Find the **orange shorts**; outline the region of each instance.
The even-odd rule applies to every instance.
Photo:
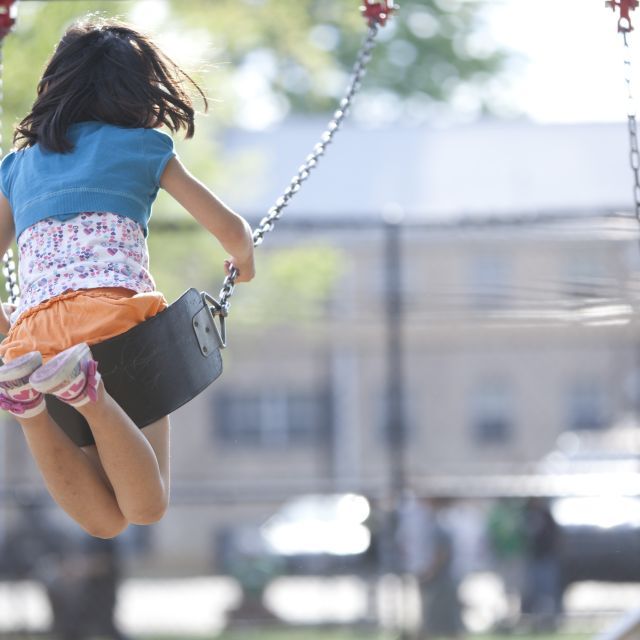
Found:
[[[97,288],[69,292],[56,296],[22,313],[0,345],[0,355],[5,363],[31,351],[39,351],[45,361],[69,347],[82,342],[94,344],[124,332],[158,313],[167,307],[167,302],[160,292],[139,293],[123,288]]]

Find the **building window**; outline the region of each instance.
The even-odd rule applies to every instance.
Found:
[[[514,430],[514,412],[513,393],[511,385],[505,381],[482,381],[472,391],[470,397],[470,424],[471,436],[474,442],[480,445],[489,445],[504,444],[512,439]]]
[[[254,447],[278,449],[292,446],[313,444],[328,438],[330,431],[330,404],[327,393],[317,395],[277,392],[259,394],[237,393],[218,394],[214,400],[216,435],[225,445],[243,447]]]
[[[480,309],[497,309],[507,307],[510,298],[511,266],[510,262],[506,257],[492,254],[474,255],[469,263],[468,282],[470,304],[474,307]]]
[[[607,424],[607,403],[606,392],[602,384],[597,380],[576,380],[569,388],[567,396],[568,428],[572,430],[595,430],[604,428]]]

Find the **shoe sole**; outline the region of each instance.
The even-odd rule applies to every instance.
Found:
[[[15,359],[0,368],[0,383],[5,382],[11,382],[29,376],[42,366],[42,358],[39,352],[35,351],[26,354]]]
[[[58,355],[34,372],[29,381],[34,388],[43,393],[49,393],[66,382],[70,383],[74,370],[86,354],[91,355],[90,349],[86,343],[81,343],[70,348]]]

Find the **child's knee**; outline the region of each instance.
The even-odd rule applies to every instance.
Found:
[[[131,524],[140,525],[148,525],[153,524],[162,519],[166,512],[168,505],[168,500],[164,497],[157,500],[138,507],[132,508],[125,510],[125,516]]]
[[[123,515],[122,517],[115,517],[91,523],[81,523],[82,528],[90,535],[97,538],[106,539],[114,538],[124,531],[129,524]]]

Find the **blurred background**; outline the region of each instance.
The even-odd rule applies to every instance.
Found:
[[[172,504],[164,520],[151,527],[131,527],[114,541],[91,539],[50,502],[17,424],[4,415],[0,431],[0,638],[190,638],[328,640],[453,637],[640,638],[640,352],[638,310],[640,250],[629,155],[624,55],[615,14],[594,0],[404,0],[400,11],[380,33],[368,74],[347,121],[314,174],[257,253],[257,277],[233,296],[223,377],[172,418]],[[28,111],[43,66],[69,21],[93,12],[120,17],[147,31],[205,87],[212,108],[198,117],[195,140],[175,142],[190,170],[255,226],[281,193],[321,135],[349,80],[349,72],[366,31],[356,0],[21,0],[14,31],[4,42],[4,150],[10,149],[13,126]],[[150,227],[151,266],[159,287],[172,301],[190,286],[216,295],[222,283],[222,250],[171,199],[160,195]]]

